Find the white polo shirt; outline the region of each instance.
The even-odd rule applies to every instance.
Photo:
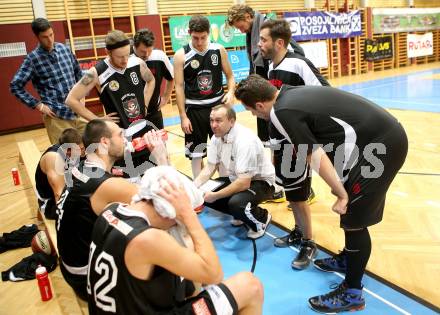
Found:
[[[259,138],[249,129],[237,123],[236,122],[227,135],[221,138],[213,136],[207,150],[207,155],[208,163],[212,164],[219,165],[219,175],[222,177],[228,177],[232,182],[241,174],[246,174],[252,177],[252,180],[263,180],[274,186],[275,181],[275,172],[274,167],[270,160],[269,156],[265,154],[263,145]]]

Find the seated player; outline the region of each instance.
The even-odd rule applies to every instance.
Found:
[[[263,289],[261,282],[251,273],[241,272],[223,281],[223,271],[214,247],[193,209],[194,207],[187,193],[189,189],[197,189],[192,185],[185,185],[170,172],[158,179],[159,190],[157,194],[168,202],[176,212],[175,220],[162,217],[152,203],[150,195],[146,196],[142,194],[145,176],[135,202],[129,205],[117,203],[108,206],[98,218],[94,227],[90,252],[90,260],[88,278],[89,310],[90,314],[215,314],[219,315],[248,314],[257,315],[262,313]],[[189,243],[186,247],[181,245],[166,230],[176,225],[176,221],[186,228]],[[192,281],[205,284],[204,290],[200,293],[195,290]]]
[[[63,131],[59,139],[57,144],[51,145],[42,155],[36,169],[35,178],[38,200],[40,211],[44,214],[47,219],[56,219],[56,204],[65,186],[64,173],[71,165],[79,162],[79,158],[84,155],[84,148],[81,136],[77,130],[72,128],[68,128]]]
[[[87,123],[84,135],[84,143],[87,147],[85,160],[67,174],[66,187],[62,194],[58,203],[58,215],[57,230],[58,250],[60,257],[60,268],[66,281],[82,299],[87,300],[86,279],[89,253],[89,249],[94,222],[106,205],[112,202],[129,202],[131,198],[137,191],[137,186],[122,178],[114,177],[109,173],[115,161],[123,157],[125,142],[122,129],[110,120],[96,119]],[[150,146],[155,153],[160,150],[154,150],[155,146],[150,139],[154,140],[158,147],[166,147],[155,131],[150,131],[144,138]],[[167,163],[166,158],[157,162],[161,164]]]

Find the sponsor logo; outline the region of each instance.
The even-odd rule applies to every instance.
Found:
[[[192,60],[190,64],[193,69],[195,69],[199,67],[200,65],[199,61],[197,60]]]
[[[200,92],[200,94],[207,95],[212,94],[212,87],[213,85],[212,74],[208,73],[203,73],[199,75],[198,75],[197,79],[198,85]]]
[[[106,210],[103,214],[103,216],[109,224],[114,225],[112,226],[117,226],[119,221],[119,219],[114,216],[110,210]]]
[[[119,88],[119,83],[117,81],[113,80],[111,82],[110,80],[109,87],[111,91],[117,91]]]
[[[140,107],[136,98],[132,98],[122,102],[123,107],[126,115],[129,119],[130,120],[140,117],[140,112],[141,114]]]
[[[361,189],[360,182],[359,184],[358,182],[354,184],[352,188],[353,195],[354,194],[356,195],[360,193]]]
[[[233,39],[234,35],[234,28],[226,24],[228,23],[223,23],[220,28],[220,38],[226,43],[228,43]]]

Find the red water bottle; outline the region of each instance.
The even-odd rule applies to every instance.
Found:
[[[40,292],[42,301],[47,301],[51,299],[52,297],[52,292],[51,287],[48,276],[48,272],[44,266],[39,265],[39,266],[36,270],[36,279],[37,279]]]
[[[147,147],[148,146],[143,137],[140,137],[132,139],[131,143],[128,144],[129,150],[129,151],[134,152],[140,151],[146,149]],[[167,131],[164,129],[160,129],[162,130],[158,130],[157,133],[161,138],[163,141],[167,141],[168,139]]]
[[[14,184],[15,185],[20,185],[20,180],[19,173],[17,168],[12,168],[11,171],[12,176]]]

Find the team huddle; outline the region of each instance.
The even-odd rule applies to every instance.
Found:
[[[291,263],[292,268],[302,270],[312,264],[321,271],[345,273],[345,279],[331,292],[308,299],[309,307],[324,314],[365,308],[362,279],[371,251],[371,242],[368,227],[382,221],[387,190],[405,160],[408,148],[406,133],[398,121],[386,111],[367,99],[331,87],[292,37],[289,23],[282,19],[271,20],[246,5],[234,5],[229,9],[226,23],[246,34],[246,47],[250,64],[250,75],[236,85],[225,47],[210,41],[210,24],[207,18],[199,15],[191,17],[188,27],[190,42],[176,52],[172,65],[164,52],[154,48],[155,35],[148,29],[137,30],[132,42],[122,31],[114,30],[106,34],[105,45],[108,56],[82,75],[77,59],[64,45],[55,42],[52,27],[46,19],[36,19],[31,25],[40,45],[27,56],[11,83],[11,92],[28,106],[42,112],[45,126],[52,144],[43,154],[37,167],[36,180],[40,209],[47,218],[56,220],[58,248],[61,271],[66,281],[81,299],[88,301],[90,314],[262,314],[264,296],[263,283],[250,272],[240,272],[225,280],[215,248],[197,215],[203,205],[231,216],[232,226],[245,226],[249,240],[263,237],[272,219],[270,212],[261,204],[283,193],[294,215],[295,227],[289,234],[274,240],[275,247],[295,246],[300,250]],[[312,170],[322,177],[336,198],[331,210],[340,215],[340,226],[345,232],[345,246],[339,254],[326,259],[316,259],[317,247],[312,238],[312,227],[309,203],[314,196],[312,188]],[[164,125],[161,109],[169,100],[174,87],[182,131],[185,136],[185,156],[191,160],[193,179],[189,180],[170,165],[166,144],[160,132]],[[257,119],[258,133],[238,123],[233,105],[238,99]],[[96,87],[106,115],[99,117],[85,106],[84,99]],[[147,149],[129,152],[127,143],[139,137]],[[23,89],[30,79],[40,96],[39,100]],[[205,188],[217,172],[215,188]],[[226,93],[222,83],[223,74],[226,79]],[[161,94],[162,81],[167,82]]]

